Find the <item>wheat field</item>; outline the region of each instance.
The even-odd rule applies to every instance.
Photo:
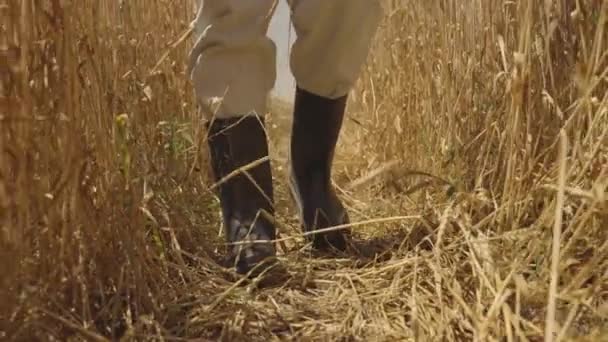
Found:
[[[219,207],[208,165],[204,126],[185,70],[195,5],[193,0],[0,0],[0,340],[21,341],[207,341],[254,341],[283,340],[324,341],[608,341],[608,0],[514,0],[383,0],[386,14],[359,82],[352,93],[334,167],[334,181],[351,214],[357,252],[334,258],[315,258],[305,244],[285,183],[290,104],[274,101],[268,117],[275,182],[281,273],[248,281],[217,265],[225,250],[219,224]]]

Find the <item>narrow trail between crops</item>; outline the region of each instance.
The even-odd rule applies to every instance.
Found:
[[[278,249],[280,264],[260,277],[250,280],[237,276],[230,270],[221,268],[204,258],[198,259],[200,263],[188,271],[200,279],[200,284],[180,306],[183,321],[176,325],[175,336],[201,335],[213,340],[264,340],[282,335],[287,340],[360,340],[389,340],[393,337],[419,334],[420,328],[411,324],[413,314],[426,314],[404,309],[416,302],[411,294],[422,290],[411,287],[418,282],[417,277],[427,278],[430,270],[424,259],[431,259],[432,221],[424,226],[420,209],[382,197],[366,199],[367,192],[358,198],[356,191],[344,189],[339,179],[336,184],[354,223],[353,238],[348,252],[334,255],[315,255],[305,243],[287,184],[287,163],[291,121],[288,108],[282,107],[270,116],[267,127],[271,142],[271,156],[274,170],[277,218],[279,225]],[[349,127],[352,123],[346,122],[338,147],[339,151],[335,163],[336,179],[348,165],[349,141]],[[417,300],[436,300],[430,288],[416,295]],[[435,310],[440,310],[441,299],[437,300]],[[445,324],[450,324],[449,317],[444,317]],[[224,251],[220,248],[215,252],[220,255]]]

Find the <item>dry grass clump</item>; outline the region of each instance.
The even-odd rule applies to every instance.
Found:
[[[283,179],[285,136],[289,122],[279,109],[270,114],[281,239],[281,259],[285,269],[263,280],[244,281],[216,264],[216,249],[222,250],[218,230],[218,207],[207,171],[204,131],[184,69],[189,40],[185,40],[195,7],[192,1],[5,0],[0,6],[0,246],[0,340],[179,340],[191,338],[218,340],[548,340],[598,341],[608,338],[608,2],[600,0],[509,1],[489,0],[384,1],[387,11],[368,65],[350,103],[348,120],[336,164],[336,183],[357,224],[355,252],[334,258],[313,257],[304,246]]]

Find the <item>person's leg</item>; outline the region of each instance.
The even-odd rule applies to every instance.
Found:
[[[378,0],[291,0],[292,18],[297,37],[292,49],[291,66],[297,85],[295,100],[290,154],[292,191],[298,205],[304,229],[310,231],[349,223],[348,216],[331,183],[331,172],[335,148],[341,128],[348,94],[356,81],[368,54],[372,39],[382,16],[382,10]],[[345,230],[330,233],[313,235],[313,246],[319,249],[336,248],[342,250],[346,247]]]
[[[238,243],[232,251],[237,272],[246,273],[265,259],[275,257],[274,243],[242,243],[257,240],[269,241],[275,239],[272,175],[268,156],[268,146],[263,117],[266,111],[267,97],[275,81],[275,46],[266,33],[273,9],[273,0],[204,0],[194,25],[199,36],[190,56],[190,70],[198,102],[209,122],[208,127],[208,141],[211,163],[215,178],[219,185],[219,194],[227,242]],[[231,174],[240,169],[235,176]]]

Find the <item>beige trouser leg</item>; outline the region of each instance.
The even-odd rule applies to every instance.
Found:
[[[199,103],[208,119],[214,115],[220,118],[243,116],[254,112],[260,115],[265,115],[268,94],[274,85],[276,74],[275,56],[276,48],[273,42],[266,35],[267,30],[272,14],[274,0],[203,0],[194,24],[196,32],[200,34],[191,52],[190,61],[191,76]]]
[[[354,85],[360,73],[361,68],[367,57],[370,45],[382,15],[382,9],[378,0],[288,0],[292,10],[292,19],[297,37],[291,53],[291,69],[298,87],[317,95],[329,98],[337,98],[347,94]]]
[[[195,26],[198,38],[191,52],[189,69],[199,103],[208,117],[215,115],[220,118],[224,118],[254,114],[265,115],[268,96],[276,80],[276,47],[266,34],[274,9],[274,0],[204,0],[195,21]],[[378,0],[288,0],[292,10],[292,18],[297,36],[291,55],[291,68],[298,86],[320,96],[336,98],[347,94],[354,84],[368,53],[369,47],[382,13]]]

